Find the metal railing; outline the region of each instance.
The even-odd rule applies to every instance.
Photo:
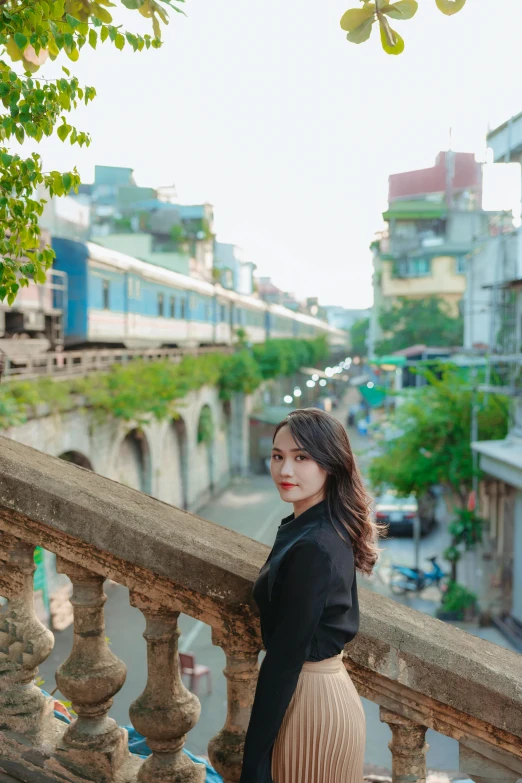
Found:
[[[66,351],[50,352],[15,360],[5,357],[2,380],[31,380],[46,376],[56,376],[62,379],[87,375],[93,372],[107,371],[113,364],[125,364],[136,359],[155,361],[162,359],[169,359],[174,362],[179,362],[186,355],[198,356],[210,353],[229,353],[233,349],[228,346],[207,346],[209,347],[144,349],[88,349],[76,351]]]

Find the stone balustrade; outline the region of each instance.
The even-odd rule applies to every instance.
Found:
[[[228,707],[222,730],[209,742],[209,760],[228,783],[239,781],[243,742],[255,689],[261,643],[258,620],[251,593],[253,581],[270,550],[264,545],[81,468],[0,437],[0,594],[10,599],[0,614],[0,782],[46,783],[204,783],[205,769],[182,752],[186,737],[199,718],[200,702],[182,683],[178,663],[178,619],[180,611],[211,625],[213,642],[225,651]],[[381,720],[390,725],[393,780],[397,783],[421,783],[426,777],[427,727],[459,740],[461,772],[478,782],[515,781],[522,776],[522,657],[361,588],[361,630],[346,650],[344,662],[360,694],[381,705]],[[33,551],[36,544],[56,553],[59,570],[69,576],[73,585],[74,641],[70,656],[57,670],[57,684],[71,702],[78,717],[68,726],[54,719],[51,703],[33,682],[38,667],[51,652],[53,637],[36,619],[33,603]],[[131,722],[146,739],[153,753],[144,761],[128,752],[125,732],[106,715],[125,678],[125,666],[106,646],[103,583],[107,577],[130,589],[130,602],[144,614],[148,677],[145,689],[131,707]]]

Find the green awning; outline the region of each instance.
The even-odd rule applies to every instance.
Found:
[[[389,355],[369,360],[370,364],[379,366],[386,365],[393,365],[397,367],[401,367],[405,366],[406,362],[406,357],[402,356]]]
[[[380,387],[375,387],[369,388],[366,384],[358,387],[361,395],[366,402],[372,407],[378,407],[382,405],[384,401],[386,396],[386,392]]]
[[[447,207],[445,203],[420,200],[406,200],[402,201],[394,201],[383,214],[383,219],[387,221],[394,219],[415,220],[441,218],[447,216]]]

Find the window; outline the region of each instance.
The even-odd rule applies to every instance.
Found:
[[[211,319],[211,311],[210,304],[207,300],[205,303],[205,311],[204,309],[205,314],[204,318],[206,322],[210,321]]]
[[[225,305],[222,304],[220,307],[220,320],[221,322],[225,322],[226,320],[226,309]]]
[[[182,320],[186,320],[186,301],[183,297],[180,301],[180,316]]]
[[[140,282],[141,281],[137,280],[135,282],[135,298],[139,299],[140,297]]]
[[[456,257],[455,262],[456,260],[456,274],[462,274],[462,275],[466,274],[466,256],[463,255],[461,256]]]
[[[164,294],[162,293],[158,293],[158,300],[157,298],[158,304],[158,316],[163,317],[164,313]]]
[[[170,316],[171,318],[175,318],[176,304],[176,300],[175,296],[170,296]]]
[[[110,281],[105,279],[103,281],[103,294],[102,292],[103,300],[103,309],[110,309]]]
[[[129,278],[128,281],[128,297],[131,298],[133,297],[133,284],[134,282],[132,278]]]
[[[396,277],[418,277],[429,276],[431,273],[431,259],[427,258],[422,258],[418,259],[401,259],[394,263],[393,276]]]

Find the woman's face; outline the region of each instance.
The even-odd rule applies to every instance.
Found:
[[[308,508],[324,499],[324,492],[327,473],[303,450],[298,447],[294,440],[288,427],[285,425],[278,431],[273,444],[271,460],[271,475],[279,491],[282,500],[293,503],[295,512],[300,513]]]

